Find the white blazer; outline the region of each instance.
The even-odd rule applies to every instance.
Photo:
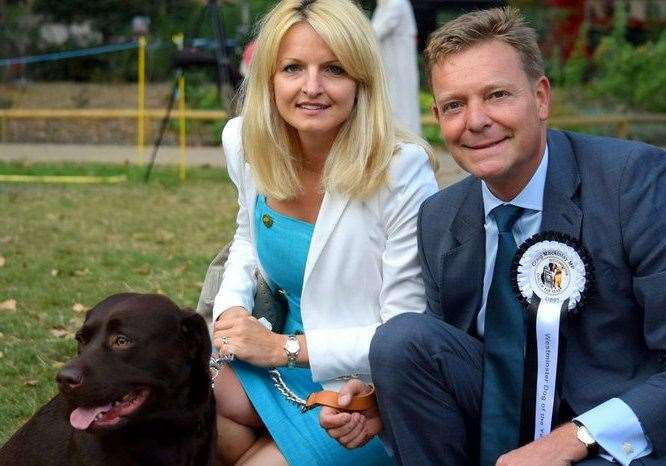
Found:
[[[425,298],[420,267],[417,256],[417,215],[421,203],[438,189],[427,154],[419,145],[403,144],[392,161],[389,185],[366,201],[354,200],[336,193],[326,192],[316,221],[306,262],[301,299],[301,313],[313,379],[328,389],[337,389],[341,384],[340,378],[353,373],[370,382],[369,347],[377,326],[398,314],[405,312],[424,312]],[[252,310],[256,282],[253,274],[257,268],[263,273],[257,258],[254,218],[257,190],[250,168],[243,155],[240,135],[241,117],[229,121],[224,128],[222,138],[228,173],[238,190],[239,211],[237,217],[237,226],[220,289],[215,298],[213,313],[214,320],[226,309],[236,305]]]

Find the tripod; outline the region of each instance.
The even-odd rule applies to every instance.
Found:
[[[216,0],[207,0],[206,6],[201,11],[195,24],[196,28],[192,36],[197,37],[203,18],[207,13],[210,17],[217,44],[214,61],[217,66],[217,89],[224,108],[229,112],[233,96],[233,88],[230,77],[230,67],[226,44],[226,37],[222,20],[222,12]],[[151,157],[144,176],[144,182],[148,182],[157,157],[158,150],[162,143],[175,101],[181,89],[180,82],[184,75],[185,68],[211,64],[211,59],[195,51],[184,51],[181,45],[175,59],[176,72],[165,114],[161,122],[158,134],[153,145]]]

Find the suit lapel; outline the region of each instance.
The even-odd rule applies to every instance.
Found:
[[[457,246],[443,253],[442,260],[442,271],[443,277],[440,298],[445,310],[446,321],[468,332],[472,326],[476,315],[481,305],[485,264],[485,237],[483,204],[480,181],[474,179],[470,184],[466,195],[451,225],[451,233],[457,242]]]
[[[479,180],[474,180],[469,187],[466,195],[452,223],[451,230],[459,245],[464,244],[475,238],[478,233],[484,230],[484,218],[483,199],[481,193],[481,184]]]
[[[556,231],[568,234],[576,239],[580,238],[582,219],[582,211],[574,200],[580,184],[580,178],[572,148],[568,139],[561,132],[549,130],[548,135],[549,159],[544,194],[543,211],[541,231]]]
[[[303,288],[304,288],[313,269],[341,216],[349,202],[350,197],[326,191],[317,218],[312,236],[304,273]]]

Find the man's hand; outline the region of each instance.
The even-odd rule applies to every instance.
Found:
[[[549,435],[503,455],[497,460],[496,466],[568,466],[574,462],[584,459],[587,455],[587,448],[576,436],[577,426],[571,422],[569,422],[552,431]]]
[[[383,429],[383,425],[376,407],[360,412],[351,413],[328,407],[322,407],[320,414],[320,424],[328,433],[332,437],[345,447],[350,449],[359,447],[364,445]],[[338,393],[338,405],[344,408],[351,402],[352,397],[366,393],[371,389],[368,385],[357,379],[352,379],[345,384]]]

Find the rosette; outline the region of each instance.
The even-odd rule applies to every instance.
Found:
[[[561,304],[568,300],[567,307],[569,311],[575,312],[581,309],[592,288],[593,268],[590,256],[580,242],[568,235],[552,231],[535,234],[520,245],[514,257],[512,270],[514,290],[521,301],[526,307],[530,305],[536,295],[541,300]]]
[[[592,288],[592,264],[588,253],[579,241],[567,235],[553,231],[535,234],[520,246],[514,257],[512,271],[514,290],[528,311],[527,344],[525,362],[525,375],[523,403],[522,436],[525,441],[543,437],[551,431],[552,419],[557,413],[563,363],[558,358],[559,353],[564,351],[566,341],[567,315],[580,311]]]

